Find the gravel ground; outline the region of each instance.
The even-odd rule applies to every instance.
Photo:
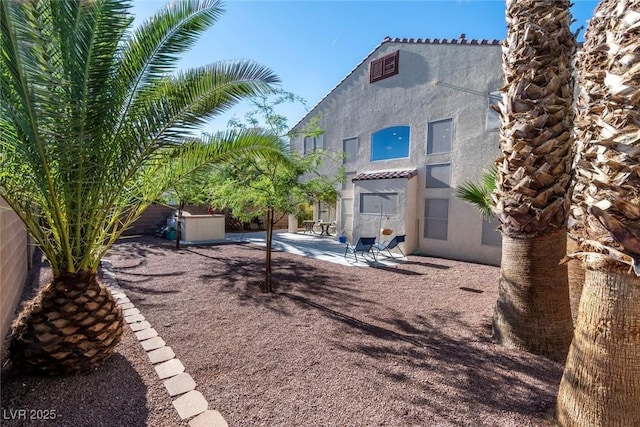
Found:
[[[169,241],[148,237],[120,241],[109,255],[124,291],[187,368],[212,409],[219,410],[231,426],[255,426],[554,426],[551,416],[563,366],[543,358],[502,348],[490,340],[490,320],[497,294],[499,268],[414,255],[397,267],[373,268],[348,267],[286,253],[274,253],[274,294],[265,295],[258,290],[264,275],[264,250],[250,245],[190,246],[177,251]],[[180,426],[166,392],[128,331],[117,353],[103,369],[89,375],[60,380],[12,376],[8,367],[2,371],[2,408],[56,409],[60,418],[49,425]]]
[[[133,427],[142,426],[165,427],[186,427],[188,423],[181,421],[163,384],[158,378],[146,355],[129,327],[125,327],[123,336],[116,352],[103,367],[91,373],[64,377],[54,377],[25,375],[15,372],[4,357],[0,379],[0,425],[4,427],[33,426],[70,427]],[[49,282],[51,275],[40,256],[36,253],[29,283],[22,295],[23,301],[31,298],[39,288]]]

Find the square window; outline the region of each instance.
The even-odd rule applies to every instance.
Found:
[[[425,230],[424,237],[426,238],[440,240],[447,240],[447,236],[448,220],[429,219],[425,221]]]
[[[371,137],[371,161],[383,160],[409,157],[410,133],[410,126],[393,126],[374,132]]]
[[[449,153],[451,151],[452,141],[452,119],[440,120],[442,121],[430,122],[428,125],[427,154]]]
[[[343,154],[344,152],[343,164],[352,163],[356,162],[357,158],[358,138],[349,138],[343,140]]]
[[[451,164],[435,164],[433,165],[426,165],[426,188],[450,188]]]
[[[323,150],[324,146],[323,134],[315,137],[304,137],[304,155],[312,153],[318,150]]]
[[[360,193],[360,213],[392,215],[397,214],[398,197],[398,193]]]
[[[448,236],[448,217],[449,199],[425,199],[425,215],[424,238],[443,240],[447,240]]]

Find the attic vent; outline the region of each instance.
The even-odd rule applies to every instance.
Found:
[[[370,66],[370,83],[378,81],[394,75],[399,73],[399,50],[380,58],[371,61]]]

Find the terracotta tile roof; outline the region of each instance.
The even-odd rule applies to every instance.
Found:
[[[482,45],[498,45],[502,42],[500,40],[490,39],[467,39],[463,37],[455,39],[436,39],[424,38],[426,39],[418,38],[417,39],[411,38],[394,38],[386,37],[382,43],[388,42],[401,43],[435,44],[459,44]]]
[[[409,179],[417,175],[417,169],[411,169],[409,170],[402,170],[382,171],[378,171],[364,172],[356,175],[351,181],[369,180],[386,179],[401,178],[405,178]]]
[[[361,61],[339,82],[323,97],[308,111],[306,115],[301,118],[291,129],[292,130],[302,123],[307,117],[311,117],[315,112],[316,108],[353,73],[363,64],[369,60],[379,48],[380,48],[386,43],[403,43],[426,44],[445,44],[468,45],[482,45],[486,46],[491,45],[499,45],[503,42],[499,40],[487,39],[466,39],[462,33],[458,39],[448,39],[412,38],[392,38],[387,36]]]

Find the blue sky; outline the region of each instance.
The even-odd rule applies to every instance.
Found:
[[[225,12],[220,19],[182,60],[179,66],[187,68],[221,60],[250,59],[270,67],[282,80],[281,88],[304,98],[310,109],[318,102],[387,36],[414,38],[456,38],[464,32],[467,39],[504,39],[506,33],[505,14],[505,2],[498,0],[425,0],[403,1],[325,0],[228,0],[224,2]],[[573,30],[585,25],[599,2],[590,0],[574,0],[572,11],[574,21]],[[145,19],[167,4],[166,0],[135,0],[133,11],[137,19]],[[212,131],[225,129],[228,120],[234,115],[241,118],[248,109],[247,104],[240,104],[231,111],[215,119],[203,130]],[[278,111],[287,116],[291,127],[305,115],[305,108],[300,105],[287,105]],[[583,28],[579,40],[585,34]]]

